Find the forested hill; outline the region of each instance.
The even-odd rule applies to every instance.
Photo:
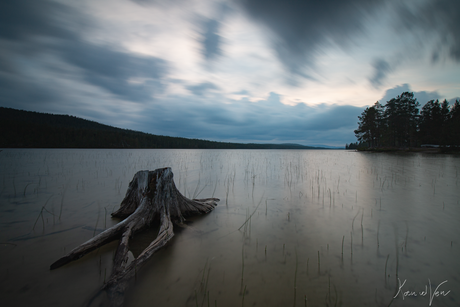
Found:
[[[26,111],[0,107],[0,148],[185,148],[218,149],[318,149],[318,147],[312,147],[295,144],[251,144],[229,143],[175,137],[161,136],[104,125],[99,123],[67,115],[57,115]]]

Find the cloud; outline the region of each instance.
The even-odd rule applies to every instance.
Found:
[[[162,92],[163,88],[162,79],[167,73],[168,66],[165,61],[157,58],[138,55],[116,50],[112,47],[92,44],[81,40],[74,40],[61,45],[58,49],[65,61],[79,68],[86,81],[93,85],[98,86],[119,97],[131,101],[141,102],[152,100],[153,95]]]
[[[65,1],[48,0],[34,1],[19,0],[0,2],[0,105],[38,111],[73,114],[108,124],[159,134],[206,139],[246,142],[288,142],[336,145],[353,142],[358,116],[364,108],[333,104],[351,101],[357,104],[371,102],[377,89],[390,82],[390,77],[407,82],[419,88],[409,76],[415,70],[417,74],[424,73],[425,67],[403,65],[418,47],[416,36],[427,36],[426,47],[432,48],[434,40],[439,43],[435,56],[441,63],[447,56],[456,59],[458,41],[455,5],[444,1],[398,2],[379,0],[314,1],[236,0],[231,1],[177,0],[167,2],[156,0],[114,0],[109,7],[102,1],[93,1],[81,6]],[[459,96],[453,85],[446,85],[458,75],[451,66],[441,71],[440,65],[432,65],[433,70],[427,75],[434,83],[451,97]],[[388,100],[410,89],[407,83],[386,91],[384,99]],[[423,103],[441,96],[436,92],[416,92],[415,96]],[[390,32],[389,23],[408,31]],[[322,84],[317,86],[302,78],[321,80]],[[329,102],[317,105],[304,104],[299,101]],[[296,106],[284,105],[281,101],[297,102]],[[343,75],[355,83],[342,83]],[[286,78],[296,89],[285,85]]]
[[[399,15],[398,32],[400,29],[399,25],[403,25],[405,29],[409,31],[415,35],[419,35],[422,42],[426,42],[434,44],[428,47],[432,48],[432,58],[435,62],[440,59],[442,49],[447,49],[447,55],[455,61],[460,62],[460,2],[448,0],[432,0],[417,8],[399,7]],[[434,35],[438,40],[431,41],[428,39]]]
[[[54,56],[49,44],[44,41],[51,39],[59,40],[76,38],[75,33],[58,24],[56,19],[63,16],[70,16],[71,12],[66,6],[48,1],[35,1],[20,0],[16,1],[2,1],[0,5],[0,103],[5,106],[36,110],[50,101],[62,98],[57,89],[42,83],[47,78],[41,67],[50,63],[49,58]],[[35,79],[30,76],[40,70],[40,75]]]
[[[448,101],[451,106],[454,105],[454,104],[457,100],[460,101],[460,97],[456,97],[454,98],[448,100]]]
[[[250,102],[244,99],[232,101],[228,104],[220,103],[214,103],[210,100],[179,96],[173,97],[168,97],[164,103],[155,105],[143,111],[144,120],[137,120],[136,129],[156,134],[238,142],[292,142],[308,144],[342,145],[356,141],[352,130],[356,128],[357,116],[363,111],[360,107],[321,104],[316,106],[312,106],[300,103],[295,106],[286,105],[280,102],[282,97],[272,91],[266,99],[256,102]],[[226,100],[223,96],[221,100]]]
[[[433,22],[433,25],[441,39],[448,47],[450,57],[460,63],[460,1],[438,0],[432,2],[426,7],[425,11],[428,16],[427,20],[421,20],[421,24],[427,22],[428,18]]]
[[[106,45],[100,45],[83,40],[81,33],[87,28],[83,25],[87,17],[59,3],[48,1],[30,1],[20,0],[8,2],[4,5],[6,10],[0,10],[1,14],[6,16],[0,16],[0,37],[5,38],[0,43],[0,77],[8,80],[8,87],[3,81],[0,87],[1,92],[0,102],[4,104],[11,104],[10,97],[16,97],[15,103],[19,105],[36,104],[40,97],[44,97],[43,102],[61,98],[66,95],[64,89],[46,84],[45,80],[66,79],[74,84],[73,89],[80,82],[80,88],[91,86],[96,87],[121,99],[136,102],[144,102],[152,100],[154,95],[162,92],[163,88],[162,80],[168,73],[168,63],[161,59],[149,56],[144,56],[129,52]]]
[[[382,59],[378,59],[373,62],[374,74],[368,79],[375,88],[379,88],[382,84],[382,80],[386,79],[388,73],[392,70],[390,65],[386,60]]]
[[[188,0],[171,0],[167,1],[161,0],[129,0],[131,1],[138,4],[138,5],[145,6],[153,6],[153,5],[165,7],[171,6],[182,5],[180,6],[186,5],[190,2],[192,1]]]
[[[421,105],[422,106],[427,102],[430,100],[440,99],[441,95],[437,92],[436,91],[432,92],[421,91],[419,92],[414,92],[410,89],[410,88],[409,84],[403,84],[387,90],[386,91],[380,102],[383,105],[385,105],[387,101],[391,100],[392,98],[396,98],[397,96],[402,94],[404,92],[413,92],[414,94],[414,96]]]
[[[46,106],[51,101],[58,101],[65,97],[61,95],[51,87],[44,86],[43,84],[34,80],[31,80],[20,75],[12,76],[9,74],[0,73],[0,104],[1,106],[27,110],[47,110]]]
[[[70,104],[81,114],[93,114],[92,118],[108,124],[119,126],[119,117],[124,116],[124,127],[157,134],[194,138],[243,142],[288,142],[339,145],[354,141],[353,128],[362,109],[353,107],[321,105],[314,107],[301,103],[295,106],[281,104],[281,95],[271,92],[266,99],[255,102],[249,102],[250,91],[242,90],[236,93],[245,97],[240,100],[232,100],[225,96],[222,89],[211,81],[205,81],[185,87],[194,95],[166,95],[160,101],[151,98],[162,91],[163,82],[168,82],[169,63],[156,57],[139,55],[107,44],[98,44],[85,40],[80,33],[81,27],[66,28],[48,16],[45,11],[38,11],[38,19],[48,25],[38,32],[33,29],[23,29],[15,35],[15,43],[27,47],[33,46],[37,49],[32,57],[22,51],[14,56],[13,67],[1,64],[0,83],[3,78],[0,100],[3,105],[5,101],[14,101],[25,109],[41,109],[32,105],[41,105],[42,110],[52,101]],[[208,19],[203,25],[202,39],[203,55],[210,60],[221,54],[220,24],[214,19]],[[101,109],[101,96],[105,93],[110,104],[105,104],[109,109],[120,110],[121,101],[145,102],[135,117],[119,115],[108,118]],[[0,53],[0,61],[9,58],[15,51],[10,48]],[[68,16],[68,20],[77,24],[83,17],[75,13]],[[66,93],[67,88],[60,88],[60,82],[68,82],[72,92]],[[339,131],[348,130],[348,136],[343,139],[337,139],[337,135],[344,136]],[[92,106],[80,100],[89,98],[97,103]],[[67,11],[65,6],[57,8],[64,16]],[[34,66],[23,65],[25,59]],[[56,81],[61,76],[62,80],[55,84],[48,81]],[[51,2],[47,3],[53,11]],[[72,100],[67,96],[76,96]]]
[[[414,61],[414,52],[419,56],[430,50],[432,61],[439,61],[446,56],[460,63],[460,2],[448,0],[407,1],[361,0],[353,0],[335,1],[331,0],[319,1],[307,0],[303,1],[291,0],[284,1],[272,0],[236,0],[249,17],[264,28],[269,30],[271,46],[283,66],[291,75],[287,77],[290,85],[301,86],[300,77],[318,81],[324,80],[323,70],[335,65],[329,62],[325,67],[323,55],[334,53],[334,48],[353,51],[351,56],[360,57],[359,61],[370,61],[374,71],[368,80],[375,89],[382,85],[390,72],[401,69],[401,61]]]
[[[0,3],[0,37],[10,40],[27,39],[39,36],[50,36],[64,38],[72,37],[73,33],[67,29],[60,26],[56,23],[56,18],[71,14],[70,11],[65,5],[49,1],[19,0],[7,0]]]
[[[377,10],[386,1],[380,0],[357,0],[339,1],[329,0],[319,1],[307,0],[303,1],[291,0],[284,1],[272,0],[239,0],[240,4],[250,16],[270,30],[273,35],[272,45],[277,54],[279,59],[290,72],[303,77],[311,78],[307,71],[315,68],[316,57],[321,54],[324,48],[328,47],[333,43],[339,46],[346,47],[353,41],[355,35],[363,33],[365,28],[366,17]]]
[[[245,90],[241,90],[233,93],[235,95],[242,95],[246,96],[250,95],[249,91]]]
[[[216,58],[222,54],[221,48],[222,40],[221,36],[218,34],[219,30],[220,24],[217,20],[211,19],[206,20],[208,21],[203,22],[202,29],[202,37],[200,42],[203,47],[202,54],[206,60],[212,60]]]
[[[205,82],[195,85],[185,87],[195,95],[200,96],[204,96],[208,91],[213,90],[217,90],[220,88],[214,84],[210,82]]]

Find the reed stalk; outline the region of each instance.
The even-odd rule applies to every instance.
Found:
[[[320,271],[320,253],[318,250],[318,274]]]
[[[342,242],[342,258],[343,260],[343,255],[344,241],[344,237],[343,235]]]
[[[351,235],[351,255],[353,255],[353,239],[352,232],[350,233]]]
[[[264,194],[263,194],[258,204],[254,210],[251,215],[249,215],[245,221],[238,229],[239,230],[244,226],[247,224],[250,219],[254,214],[255,213],[262,202],[262,201]]]
[[[385,268],[385,281],[387,277],[387,266],[388,260],[390,255],[388,254],[386,259]]]

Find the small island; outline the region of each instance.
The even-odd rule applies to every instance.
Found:
[[[365,109],[359,117],[358,128],[354,132],[358,140],[356,143],[346,144],[346,149],[356,149],[362,151],[371,151],[386,152],[390,151],[427,152],[460,152],[460,103],[458,98],[451,107],[447,101],[430,100],[419,110],[420,104],[411,92],[403,92],[402,94],[388,101],[383,105],[378,101],[372,106]]]

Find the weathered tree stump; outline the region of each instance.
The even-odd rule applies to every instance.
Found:
[[[95,249],[114,240],[119,239],[119,244],[114,259],[112,273],[103,289],[107,291],[112,305],[120,307],[123,303],[123,297],[130,280],[144,263],[158,250],[166,244],[174,235],[173,224],[182,225],[187,215],[207,213],[214,209],[219,199],[215,198],[199,199],[189,199],[183,196],[177,189],[174,183],[172,170],[168,167],[149,171],[140,171],[136,173],[130,183],[125,196],[118,211],[111,213],[113,217],[125,218],[124,220],[77,247],[68,254],[55,262],[50,266],[51,270],[58,268],[72,261],[80,258]],[[160,220],[161,225],[157,238],[135,259],[128,266],[129,239],[137,232],[150,226],[153,222]]]

